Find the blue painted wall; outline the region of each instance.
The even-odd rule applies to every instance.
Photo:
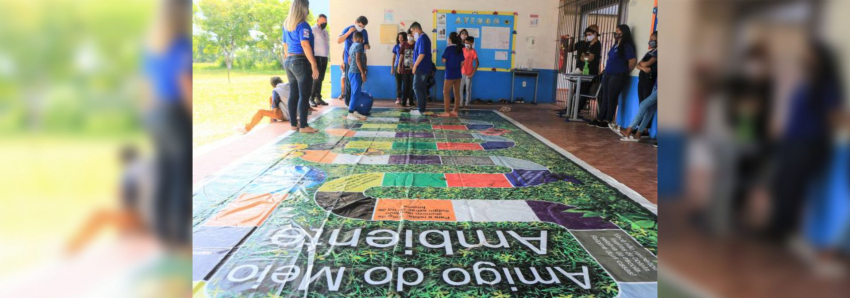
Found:
[[[627,127],[637,114],[639,107],[639,101],[637,89],[639,78],[636,76],[632,76],[620,96],[618,106],[618,111],[615,122],[622,127]],[[650,126],[650,136],[654,138],[657,136],[657,113],[656,113]]]
[[[472,82],[472,89],[473,98],[495,101],[502,98],[509,99],[510,95],[511,76],[509,72],[482,71],[476,73]],[[371,94],[377,99],[396,99],[395,88],[395,77],[391,75],[389,66],[367,66],[369,74],[363,90]],[[537,89],[537,95],[538,103],[553,103],[555,99],[554,94],[555,70],[537,69],[540,73]],[[515,83],[515,97],[522,97],[528,102],[532,102],[534,91],[534,78],[517,77]],[[332,87],[332,97],[338,97],[340,93],[340,83],[341,71],[338,65],[332,65],[331,69]],[[442,93],[444,72],[439,70],[436,74],[437,89],[435,99],[442,99]],[[526,87],[522,87],[522,81],[526,81]]]

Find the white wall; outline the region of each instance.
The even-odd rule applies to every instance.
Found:
[[[367,53],[370,65],[379,65],[390,66],[392,59],[392,45],[380,45],[380,26],[383,22],[384,9],[395,9],[394,23],[398,24],[401,20],[411,20],[418,21],[434,43],[435,42],[433,16],[433,10],[438,9],[454,10],[518,12],[515,65],[526,64],[529,58],[533,58],[533,68],[544,69],[554,69],[556,60],[556,49],[558,13],[559,0],[428,0],[424,1],[404,0],[330,0],[329,24],[334,27],[328,32],[332,40],[330,49],[331,53],[331,64],[338,65],[341,59],[342,44],[337,44],[335,39],[346,26],[353,24],[357,17],[362,15],[368,17],[369,23],[366,28],[370,36],[371,49]],[[529,36],[535,36],[537,45],[533,51],[526,48],[526,38]],[[530,14],[540,15],[539,27],[531,28],[529,23]]]
[[[627,24],[630,26],[636,46],[638,60],[639,62],[648,51],[648,44],[649,38],[652,32],[652,13],[654,6],[654,0],[629,0],[628,7]],[[633,76],[639,76],[639,70],[634,69],[631,74]],[[661,42],[661,37],[659,37],[659,42]]]

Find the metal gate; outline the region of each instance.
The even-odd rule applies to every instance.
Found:
[[[567,79],[566,74],[572,73],[576,68],[576,59],[575,44],[584,38],[584,30],[591,25],[597,25],[599,30],[599,38],[602,48],[602,56],[597,58],[601,61],[600,70],[604,69],[608,51],[614,43],[614,35],[617,25],[625,22],[626,11],[628,0],[561,0],[559,6],[558,39],[556,53],[556,63],[555,67],[558,71],[555,87],[556,104],[561,109],[566,109],[571,97],[571,94],[575,92],[572,88],[573,84]]]

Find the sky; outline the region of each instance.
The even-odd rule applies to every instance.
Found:
[[[314,16],[318,16],[320,14],[324,14],[330,17],[329,10],[329,0],[311,0],[309,4],[310,11],[311,11]]]

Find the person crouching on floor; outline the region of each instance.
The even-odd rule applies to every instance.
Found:
[[[288,114],[282,111],[288,111],[287,103],[289,96],[290,88],[289,83],[284,83],[280,77],[276,76],[270,79],[270,82],[273,89],[271,100],[271,109],[260,109],[255,112],[250,122],[242,126],[237,126],[235,129],[238,134],[245,134],[250,131],[265,117],[276,120],[283,121],[288,121]],[[311,112],[316,110],[310,109]]]
[[[364,41],[363,34],[360,32],[354,32],[353,43],[349,51],[349,68],[348,81],[350,85],[350,93],[349,113],[346,119],[353,120],[366,120],[366,116],[354,109],[358,106],[357,102],[362,92],[362,86],[366,81],[366,77],[367,73],[366,68],[367,67],[363,41]]]

